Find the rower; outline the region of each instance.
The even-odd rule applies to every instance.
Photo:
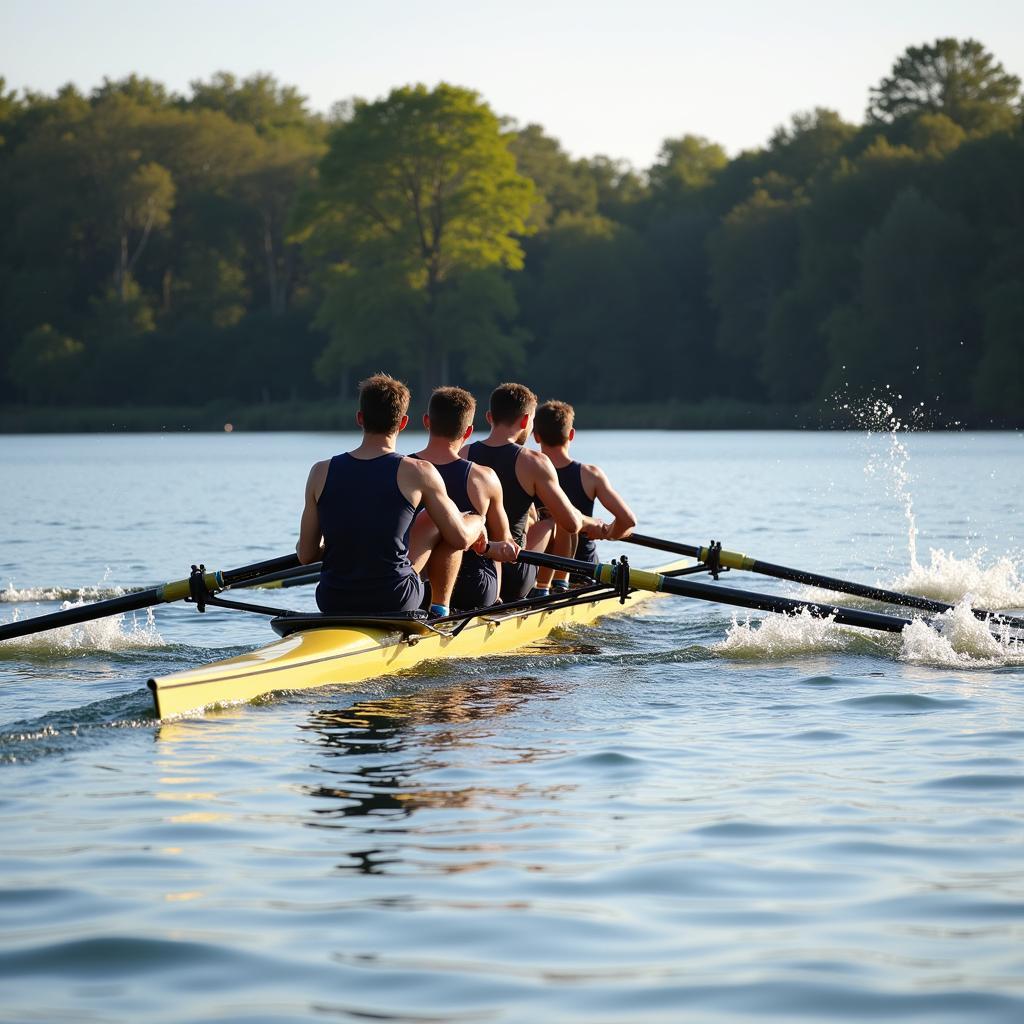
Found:
[[[491,429],[488,438],[464,447],[461,454],[470,461],[489,467],[494,470],[501,484],[503,503],[513,541],[520,547],[564,556],[570,553],[583,520],[561,488],[553,465],[545,455],[522,447],[529,436],[537,403],[537,396],[523,384],[503,383],[491,393],[487,419]],[[500,595],[503,602],[520,600],[530,592],[537,574],[537,567],[516,562],[502,567]],[[535,498],[548,509],[549,517],[530,523],[530,514]]]
[[[534,422],[534,438],[556,469],[559,484],[574,506],[584,517],[583,529],[578,533],[574,559],[597,564],[596,540],[616,540],[628,536],[636,526],[636,517],[626,502],[611,485],[605,472],[598,466],[574,461],[568,452],[575,435],[573,406],[561,401],[547,401],[537,409]],[[566,572],[552,573],[551,569],[543,568],[538,572],[537,589],[542,592],[549,586],[559,589],[569,586]],[[611,523],[605,523],[593,516],[596,500],[614,517]]]
[[[309,472],[296,552],[301,563],[324,562],[315,598],[322,613],[337,615],[404,613],[422,607],[426,590],[419,574],[425,570],[431,585],[431,614],[445,615],[463,552],[472,545],[486,542],[481,515],[461,512],[448,497],[441,477],[431,464],[396,453],[397,435],[408,425],[409,389],[401,382],[383,373],[361,382],[356,420],[363,432],[362,443],[354,450],[315,464]],[[420,517],[412,530],[414,515],[421,504],[429,515]]]
[[[495,472],[490,468],[459,458],[459,451],[472,434],[475,398],[463,388],[450,386],[434,389],[422,422],[429,435],[428,445],[414,457],[432,463],[443,480],[449,497],[460,511],[476,513],[484,517],[489,539],[482,555],[473,550],[465,551],[451,597],[452,607],[462,610],[487,607],[497,602],[499,590],[499,562],[515,562],[520,548],[511,538],[508,520],[503,506],[501,485]]]

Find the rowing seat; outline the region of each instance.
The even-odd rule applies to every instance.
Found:
[[[349,628],[356,629],[370,628],[399,633],[404,637],[428,635],[441,632],[428,623],[422,611],[386,615],[339,616],[312,613],[281,616],[271,619],[270,625],[279,636],[285,637],[299,631],[328,628],[341,629]]]

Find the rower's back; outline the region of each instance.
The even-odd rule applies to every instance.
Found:
[[[478,441],[470,444],[466,450],[466,457],[470,462],[491,468],[497,476],[502,488],[503,503],[508,520],[510,533],[514,541],[523,547],[529,523],[529,511],[535,497],[524,490],[516,474],[516,465],[523,448],[520,444],[510,442],[497,446]]]
[[[316,599],[321,612],[334,615],[395,614],[419,608],[426,590],[409,557],[409,534],[416,512],[414,490],[407,493],[401,488],[408,474],[403,469],[404,458],[394,450],[398,434],[408,423],[409,390],[403,383],[385,374],[376,374],[360,383],[358,422],[363,431],[362,443],[354,450],[313,466],[307,485],[297,550],[301,562],[323,561]]]
[[[383,613],[417,609],[423,597],[423,587],[408,558],[408,535],[416,510],[398,486],[398,472],[404,457],[395,451],[368,458],[360,458],[348,452],[332,457],[324,486],[317,503],[324,542],[323,565],[316,598],[321,610],[328,614]]]

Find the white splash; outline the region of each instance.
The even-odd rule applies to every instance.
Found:
[[[915,664],[960,669],[985,668],[1024,665],[1024,644],[1010,642],[1010,632],[977,618],[972,612],[969,601],[965,599],[950,610],[932,620],[933,625],[919,618],[903,630],[899,660]]]
[[[792,615],[771,614],[758,622],[733,620],[724,640],[712,646],[713,651],[729,658],[764,661],[830,653],[870,653],[917,665],[945,668],[974,669],[1024,665],[1024,644],[1011,642],[1010,632],[976,618],[966,600],[953,609],[928,621],[916,618],[899,635],[878,633],[837,625],[832,618],[818,618],[805,611]]]
[[[879,642],[879,637],[871,637],[837,625],[832,617],[825,618],[815,617],[805,610],[793,615],[772,614],[757,622],[746,619],[740,622],[735,615],[724,640],[711,646],[713,650],[728,657],[749,660],[783,659],[793,656],[864,649],[865,641],[873,646]]]
[[[0,641],[0,654],[17,653],[45,656],[64,656],[74,653],[95,651],[114,652],[138,649],[147,649],[164,646],[164,641],[156,628],[152,609],[145,609],[145,621],[140,622],[135,613],[110,616],[77,624],[64,626],[19,638]],[[83,602],[73,603],[64,601],[62,610],[78,606]],[[10,621],[18,621],[21,617],[16,610]]]
[[[984,565],[985,549],[980,549],[964,559],[940,549],[930,549],[930,565],[912,564],[909,572],[887,585],[892,589],[911,592],[955,604],[969,597],[976,606],[991,609],[1007,609],[1024,608],[1024,583],[1013,558],[1003,555],[989,565]]]

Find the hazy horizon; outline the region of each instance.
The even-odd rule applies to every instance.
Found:
[[[86,93],[103,82],[136,73],[187,95],[189,82],[225,70],[242,77],[265,71],[308,97],[310,108],[325,114],[334,102],[356,96],[375,98],[402,84],[445,81],[477,90],[500,115],[540,124],[574,156],[607,155],[645,169],[653,163],[664,139],[692,132],[722,144],[730,154],[765,144],[775,127],[815,105],[835,109],[848,121],[861,122],[870,91],[905,48],[946,36],[978,38],[1010,72],[1024,77],[1024,12],[994,0],[965,5],[952,0],[899,6],[868,0],[855,9],[827,9],[786,0],[769,9],[741,0],[725,11],[708,11],[700,5],[642,0],[630,6],[568,0],[556,5],[526,0],[513,10],[503,5],[442,0],[428,7],[410,2],[385,2],[373,6],[307,0],[286,9],[292,20],[283,19],[280,4],[227,0],[213,7],[198,0],[154,4],[129,12],[108,0],[80,6],[69,0],[20,1],[0,7],[0,71],[9,89],[51,92],[70,81]]]

